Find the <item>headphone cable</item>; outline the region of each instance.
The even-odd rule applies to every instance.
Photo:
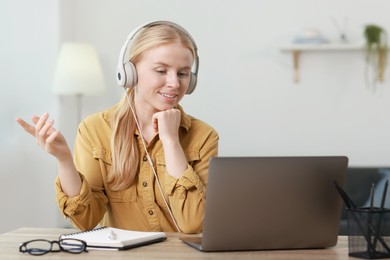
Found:
[[[127,93],[126,88],[124,88],[125,90],[127,102],[130,108],[136,124],[138,130],[140,134],[144,150],[146,154],[147,159],[152,169],[154,175],[156,179],[158,188],[165,204],[167,208],[171,218],[178,232],[181,233],[180,229],[177,223],[169,206],[166,200],[160,184],[159,179],[155,170],[153,162],[147,150],[144,138],[136,115],[132,105],[128,96],[128,91]]]

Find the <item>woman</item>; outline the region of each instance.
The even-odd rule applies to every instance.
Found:
[[[169,22],[156,22],[143,26],[136,32],[131,46],[128,60],[133,64],[136,81],[127,90],[120,102],[109,110],[91,115],[80,123],[76,140],[73,159],[70,150],[62,134],[53,127],[54,121],[50,120],[47,113],[40,117],[34,116],[32,126],[18,117],[17,122],[29,133],[35,137],[39,145],[49,153],[56,157],[58,164],[58,175],[56,182],[57,202],[62,213],[71,220],[74,225],[83,230],[93,229],[97,224],[132,230],[195,233],[201,232],[205,205],[205,196],[209,159],[218,153],[218,134],[214,129],[205,123],[186,114],[179,103],[187,91],[194,74],[191,70],[196,55],[196,47],[190,35],[179,26]]]

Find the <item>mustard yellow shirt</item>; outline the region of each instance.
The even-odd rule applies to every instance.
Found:
[[[110,117],[116,107],[116,106],[106,111],[94,114],[86,118],[79,126],[74,149],[74,159],[76,167],[82,179],[81,193],[77,196],[69,197],[63,193],[59,179],[56,179],[56,197],[58,205],[63,214],[71,220],[73,224],[82,230],[88,230],[100,225],[132,230],[173,232],[177,231],[167,209],[157,185],[153,172],[145,154],[139,134],[136,131],[140,154],[140,167],[137,178],[129,188],[119,191],[112,191],[107,181],[107,174],[111,168],[111,158],[110,143],[112,130],[109,123]],[[188,166],[182,177],[177,179],[166,172],[164,153],[163,147],[158,135],[146,146],[152,160],[165,197],[171,209],[175,219],[182,232],[189,233],[197,233],[201,232],[204,214],[209,159],[218,155],[218,134],[211,126],[199,120],[184,113],[183,109],[178,106],[181,111],[181,121],[179,131],[179,138],[188,162]]]

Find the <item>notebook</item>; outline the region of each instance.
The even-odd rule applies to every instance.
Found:
[[[87,231],[61,235],[60,239],[68,238],[72,238],[82,240],[87,243],[87,248],[94,249],[92,248],[101,249],[112,249],[123,250],[159,242],[165,240],[166,236],[164,232],[152,232],[134,231],[115,228],[109,227],[102,227]]]
[[[202,251],[226,251],[249,250],[324,248],[334,246],[337,242],[342,203],[335,187],[334,181],[344,188],[347,170],[348,158],[343,156],[319,156],[315,157],[219,157],[211,159],[209,167],[208,182],[206,192],[206,204],[202,238],[182,237],[182,241]]]

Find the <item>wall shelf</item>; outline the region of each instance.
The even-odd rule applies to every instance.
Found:
[[[360,43],[336,43],[314,44],[308,44],[292,44],[281,46],[280,49],[283,52],[291,52],[293,59],[294,79],[294,83],[298,83],[300,79],[300,74],[299,59],[301,52],[328,51],[360,51],[364,50],[364,44]]]

